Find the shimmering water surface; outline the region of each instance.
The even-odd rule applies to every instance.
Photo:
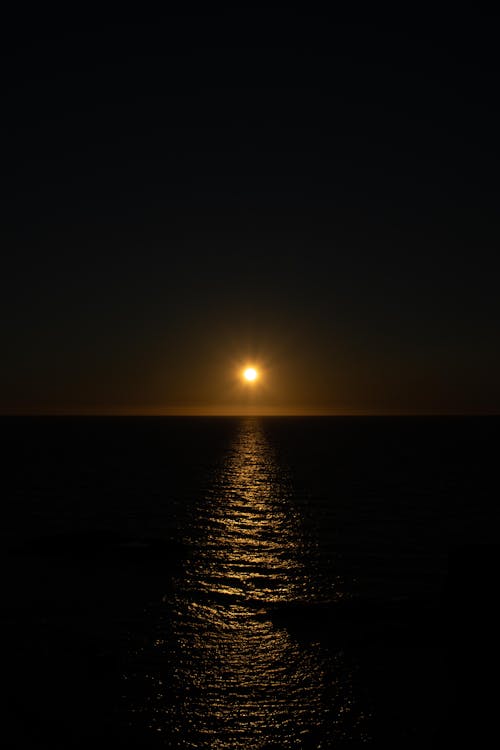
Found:
[[[489,541],[495,529],[487,520],[496,483],[500,420],[456,419],[97,419],[0,419],[0,443],[5,494],[0,539],[4,576],[0,614],[6,627],[4,670],[10,696],[4,733],[12,747],[89,748],[98,736],[111,748],[333,748],[367,743],[385,749],[430,747],[435,731],[444,726],[450,692],[440,611],[450,544]],[[472,555],[463,552],[463,570],[470,570]]]
[[[288,471],[278,461],[257,420],[244,420],[213,481],[212,485],[196,507],[188,540],[190,553],[168,602],[173,616],[163,635],[150,644],[147,664],[155,664],[155,651],[162,668],[148,675],[150,688],[144,704],[132,707],[151,729],[171,739],[177,737],[180,747],[225,748],[304,747],[322,737],[328,744],[338,737],[367,738],[362,708],[353,701],[351,677],[339,654],[327,655],[318,644],[302,645],[283,628],[274,626],[268,608],[280,602],[313,602],[324,597],[316,571],[313,541],[305,537],[300,516],[289,501],[292,489]],[[144,661],[144,652],[138,652],[139,659]]]

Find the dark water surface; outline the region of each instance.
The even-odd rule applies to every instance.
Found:
[[[255,419],[4,418],[0,420],[4,486],[2,546],[4,577],[2,609],[9,715],[5,730],[10,747],[86,747],[97,739],[119,747],[238,748],[323,748],[345,746],[410,747],[439,746],[446,734],[448,705],[454,700],[455,681],[447,663],[447,634],[442,614],[450,550],[496,541],[488,518],[498,445],[498,420],[491,418],[273,418]]]

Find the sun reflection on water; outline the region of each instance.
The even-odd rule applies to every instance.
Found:
[[[308,594],[302,551],[303,542],[299,532],[299,520],[294,514],[288,501],[291,489],[288,477],[279,467],[257,421],[249,419],[243,422],[238,438],[210,493],[199,512],[195,534],[197,538],[197,554],[188,573],[189,584],[197,589],[215,594],[242,597],[248,600],[271,602],[291,600]]]
[[[269,609],[284,601],[313,601],[316,595],[314,577],[308,574],[308,547],[301,529],[301,520],[290,501],[291,482],[274,455],[256,418],[242,421],[238,436],[208,493],[197,509],[189,539],[192,553],[178,582],[171,603],[173,614],[165,628],[165,639],[157,640],[156,650],[164,672],[153,678],[153,691],[141,713],[147,713],[150,728],[163,735],[169,747],[233,749],[328,747],[338,739],[349,739],[359,720],[354,717],[350,675],[338,655],[328,658],[316,643],[306,647],[295,640],[285,628],[273,625]]]

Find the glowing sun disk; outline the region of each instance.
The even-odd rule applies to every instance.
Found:
[[[246,381],[252,382],[256,380],[258,376],[257,370],[253,367],[249,367],[244,370],[243,375]]]

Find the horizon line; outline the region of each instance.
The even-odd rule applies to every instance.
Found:
[[[0,418],[5,417],[109,417],[166,418],[170,417],[187,418],[193,417],[202,418],[287,417],[418,417],[432,417],[499,416],[500,412],[491,410],[404,410],[377,410],[347,409],[343,410],[303,409],[288,410],[282,409],[253,410],[189,409],[182,408],[176,409],[56,409],[14,410],[0,411]]]

